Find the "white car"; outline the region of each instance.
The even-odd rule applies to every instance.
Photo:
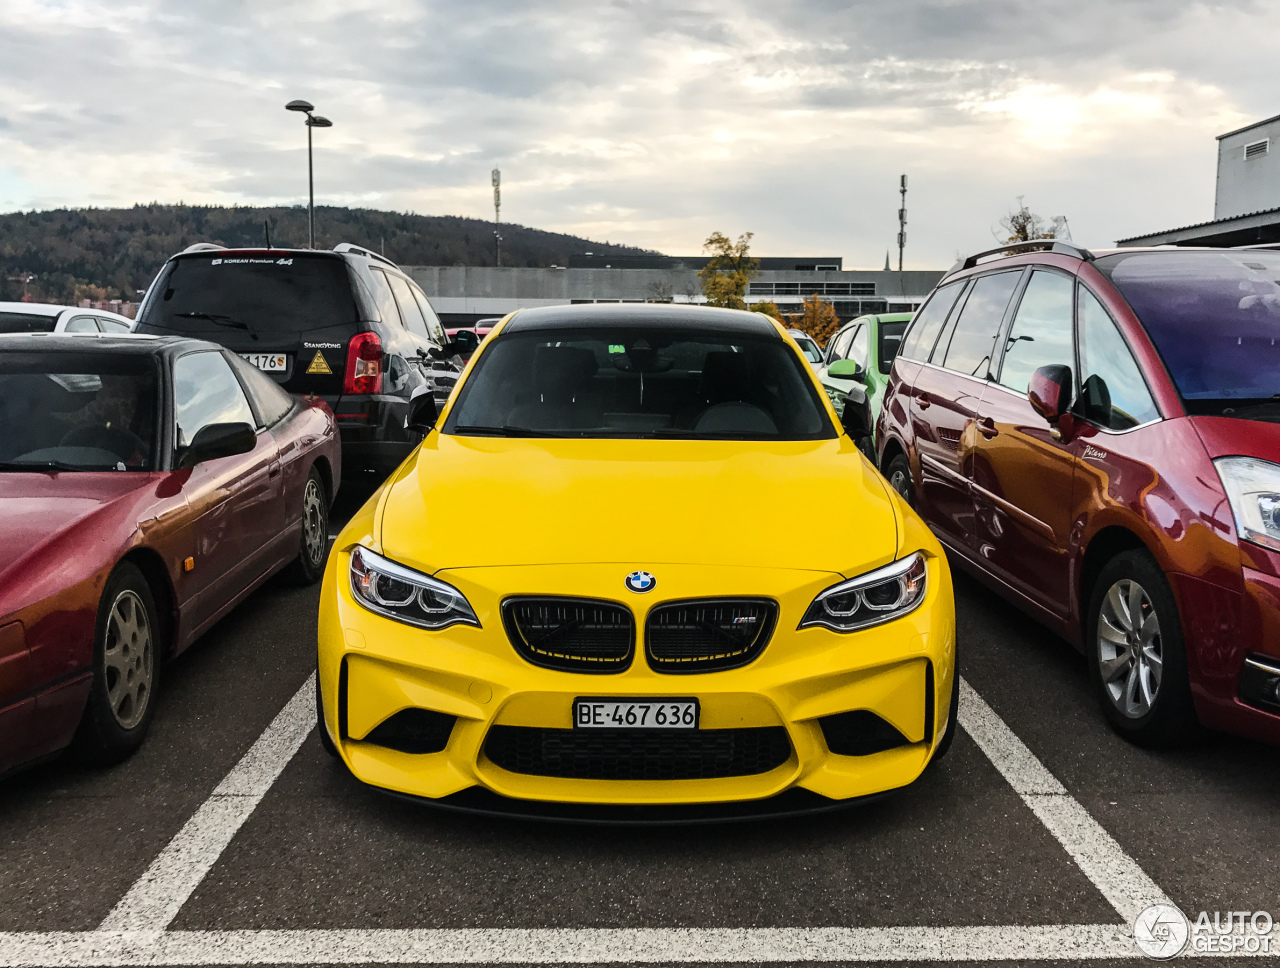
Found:
[[[801,330],[795,329],[787,329],[788,334],[795,340],[812,369],[816,370],[823,365],[824,358],[824,352],[813,339],[810,335]]]
[[[82,308],[59,305],[22,302],[0,302],[0,333],[21,333],[42,332],[65,333],[127,333],[134,329],[134,321],[122,315],[103,310]]]

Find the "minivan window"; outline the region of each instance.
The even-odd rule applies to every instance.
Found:
[[[1078,410],[1089,420],[1107,429],[1116,430],[1128,429],[1158,418],[1159,414],[1139,368],[1116,325],[1098,299],[1085,286],[1079,286],[1080,365],[1082,377]]]
[[[978,278],[970,292],[949,337],[945,333],[934,353],[934,363],[945,352],[941,363],[945,368],[983,379],[987,377],[996,338],[1008,305],[1021,274],[1021,270],[995,273]]]
[[[214,326],[251,332],[297,332],[355,323],[360,318],[345,263],[340,257],[294,253],[286,257],[213,254],[181,257],[172,261],[157,282],[155,298],[148,298],[142,323],[176,332],[209,333]]]
[[[1096,264],[1128,302],[1158,350],[1180,395],[1193,413],[1217,413],[1229,408],[1239,415],[1241,401],[1269,401],[1280,392],[1280,252],[1254,249],[1226,249],[1207,251],[1164,250],[1100,257]]]
[[[898,354],[905,358],[916,360],[928,360],[941,329],[965,285],[964,279],[939,287],[917,314],[903,340]]]
[[[1035,270],[1025,290],[1006,340],[999,378],[1000,384],[1019,393],[1027,392],[1031,375],[1041,366],[1059,364],[1075,369],[1073,341],[1073,280],[1061,273],[1043,270]]]
[[[628,437],[637,438],[806,440],[836,436],[805,362],[780,338],[702,329],[687,323],[676,327],[569,327],[500,335],[477,359],[444,426],[444,434],[470,436]]]

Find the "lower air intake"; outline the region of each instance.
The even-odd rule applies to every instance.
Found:
[[[858,710],[820,718],[818,721],[828,748],[832,753],[849,756],[865,756],[906,745],[911,743],[899,730],[877,715],[867,710]]]
[[[363,738],[365,742],[406,753],[421,754],[440,752],[446,748],[456,717],[425,709],[412,708],[402,710],[382,722]]]
[[[585,730],[530,727],[493,726],[488,733],[484,751],[490,762],[513,773],[564,778],[603,780],[663,780],[708,779],[762,774],[786,763],[792,752],[786,729],[778,727],[675,731]]]

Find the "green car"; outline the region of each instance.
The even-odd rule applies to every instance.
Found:
[[[873,422],[878,420],[890,369],[904,333],[914,313],[891,313],[856,317],[845,325],[828,341],[825,361],[817,373],[838,414],[843,411],[845,398],[853,386],[860,386],[867,394]]]

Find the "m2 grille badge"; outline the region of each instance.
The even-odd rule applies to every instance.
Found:
[[[636,593],[645,593],[651,591],[656,585],[656,579],[654,575],[646,571],[639,570],[632,572],[626,576],[624,583],[629,590]]]

